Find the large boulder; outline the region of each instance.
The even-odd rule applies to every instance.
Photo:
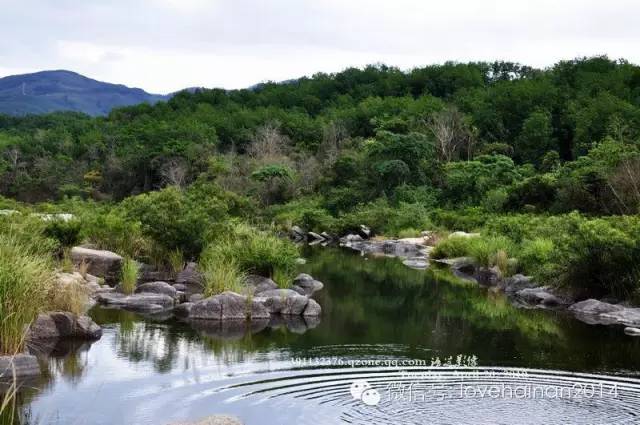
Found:
[[[640,330],[639,328],[627,327],[624,329],[624,333],[630,336],[640,336]]]
[[[531,277],[520,274],[516,274],[503,280],[501,286],[505,293],[509,295],[513,294],[523,289],[532,288],[536,286]]]
[[[622,310],[624,307],[617,305],[608,303],[593,299],[589,299],[576,303],[569,307],[569,310],[575,313],[589,315],[599,315],[603,313],[610,313]]]
[[[5,381],[13,380],[14,376],[17,379],[27,377],[39,376],[41,373],[40,367],[37,359],[35,356],[27,354],[19,354],[12,356],[0,356],[0,380]]]
[[[148,282],[137,286],[134,293],[144,293],[163,294],[171,297],[176,299],[177,292],[176,288],[165,282],[159,281],[154,282]]]
[[[193,319],[214,320],[241,320],[248,319],[269,318],[269,312],[262,303],[242,295],[229,291],[204,299],[193,304],[190,312],[189,317]]]
[[[300,295],[298,292],[290,289],[275,289],[260,293],[255,300],[265,306],[268,311],[273,314],[278,313],[285,315],[301,315],[308,302],[308,297]]]
[[[306,239],[306,233],[303,229],[296,225],[293,225],[290,230],[290,234],[291,238],[297,241]]]
[[[106,283],[113,286],[118,283],[121,275],[123,262],[123,258],[119,255],[110,251],[98,250],[81,247],[74,247],[71,251],[71,258],[74,264],[79,265],[82,263],[87,263],[87,272],[93,275],[104,278]]]
[[[293,282],[292,289],[302,295],[310,296],[317,291],[321,290],[324,286],[322,282],[316,280],[311,276],[305,273],[301,273],[295,278]]]
[[[78,316],[69,312],[50,312],[50,313],[41,313],[31,325],[28,338],[32,341],[46,339],[71,338],[92,340],[99,339],[102,335],[102,329],[92,319],[87,316]]]
[[[617,324],[624,325],[628,327],[640,327],[640,308],[630,308],[615,304],[608,303],[592,299],[588,299],[569,306],[569,310],[573,312],[578,319],[589,324],[599,324],[606,325]]]

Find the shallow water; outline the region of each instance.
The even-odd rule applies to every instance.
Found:
[[[445,271],[418,271],[407,268],[395,259],[368,258],[337,249],[309,248],[305,255],[309,262],[301,268],[326,284],[316,297],[323,308],[321,323],[281,322],[258,332],[192,328],[174,319],[146,318],[116,310],[94,309],[91,314],[105,329],[100,342],[57,348],[57,357],[48,362],[50,374],[24,395],[25,415],[29,423],[62,424],[162,424],[224,412],[239,416],[247,424],[369,424],[476,423],[481,424],[640,423],[640,338],[625,336],[621,327],[589,326],[562,312],[516,309],[502,296],[450,277]],[[363,395],[353,389],[362,383],[369,390]]]

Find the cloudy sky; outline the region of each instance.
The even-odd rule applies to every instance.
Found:
[[[140,87],[152,92],[165,93],[192,86],[238,88],[269,80],[283,80],[320,71],[330,72],[371,63],[384,63],[405,69],[450,60],[460,61],[506,59],[543,67],[562,59],[586,55],[603,54],[640,63],[640,0],[333,0],[0,0],[0,76],[50,69],[70,69],[100,80]]]

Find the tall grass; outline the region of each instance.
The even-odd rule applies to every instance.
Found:
[[[0,425],[12,425],[16,423],[16,412],[17,384],[17,380],[15,374],[15,370],[13,370],[13,378],[10,384],[6,387],[0,388],[3,391],[0,395]]]
[[[22,350],[24,342],[24,332],[26,328],[46,305],[49,292],[53,281],[52,262],[46,257],[34,252],[32,247],[24,246],[14,234],[10,233],[0,234],[0,353],[14,353]]]
[[[170,251],[168,255],[168,259],[169,265],[174,276],[178,274],[179,272],[183,270],[184,264],[184,253],[179,249],[175,249]]]
[[[244,277],[250,273],[256,274],[277,279],[281,286],[288,284],[292,280],[295,269],[295,261],[298,256],[297,248],[290,241],[278,238],[274,235],[243,224],[237,224],[230,230],[219,236],[206,247],[201,256],[200,265],[204,274],[207,287],[210,294],[218,293],[225,290],[237,290],[241,288]]]
[[[508,237],[500,236],[464,237],[455,236],[443,240],[437,244],[431,254],[433,258],[443,258],[472,257],[474,261],[478,266],[485,267],[490,267],[497,266],[504,275],[508,274],[513,270],[509,270],[509,258],[515,254],[516,250],[516,246]]]
[[[201,258],[200,265],[200,269],[204,279],[204,296],[207,297],[221,293],[225,291],[242,292],[243,284],[246,274],[241,271],[237,263],[234,259],[223,259],[213,255],[206,255]]]
[[[75,313],[76,315],[84,314],[87,308],[89,297],[86,287],[81,282],[72,282],[63,285],[61,284],[53,284],[48,292],[47,299],[47,309],[53,311],[63,311]]]
[[[126,294],[132,294],[135,290],[139,273],[139,266],[137,262],[131,258],[126,258],[123,265],[122,270],[122,276],[121,287],[122,291]]]

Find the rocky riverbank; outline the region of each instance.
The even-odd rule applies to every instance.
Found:
[[[361,225],[359,231],[347,234],[339,238],[334,238],[323,233],[305,232],[295,225],[289,233],[294,239],[311,241],[311,244],[316,244],[320,241],[323,245],[338,240],[339,246],[358,251],[363,255],[397,257],[408,267],[421,270],[427,269],[432,263],[448,266],[454,274],[462,279],[475,282],[494,291],[502,292],[519,308],[566,309],[578,319],[586,323],[596,325],[613,325],[624,326],[624,332],[631,336],[640,336],[640,309],[619,303],[606,302],[593,299],[580,300],[565,292],[560,291],[550,286],[540,285],[530,277],[519,274],[504,277],[497,267],[486,268],[477,266],[472,258],[431,259],[429,255],[438,239],[436,232],[424,231],[420,237],[396,239],[370,238],[371,232],[366,226]],[[478,237],[478,233],[454,232],[448,237]]]

